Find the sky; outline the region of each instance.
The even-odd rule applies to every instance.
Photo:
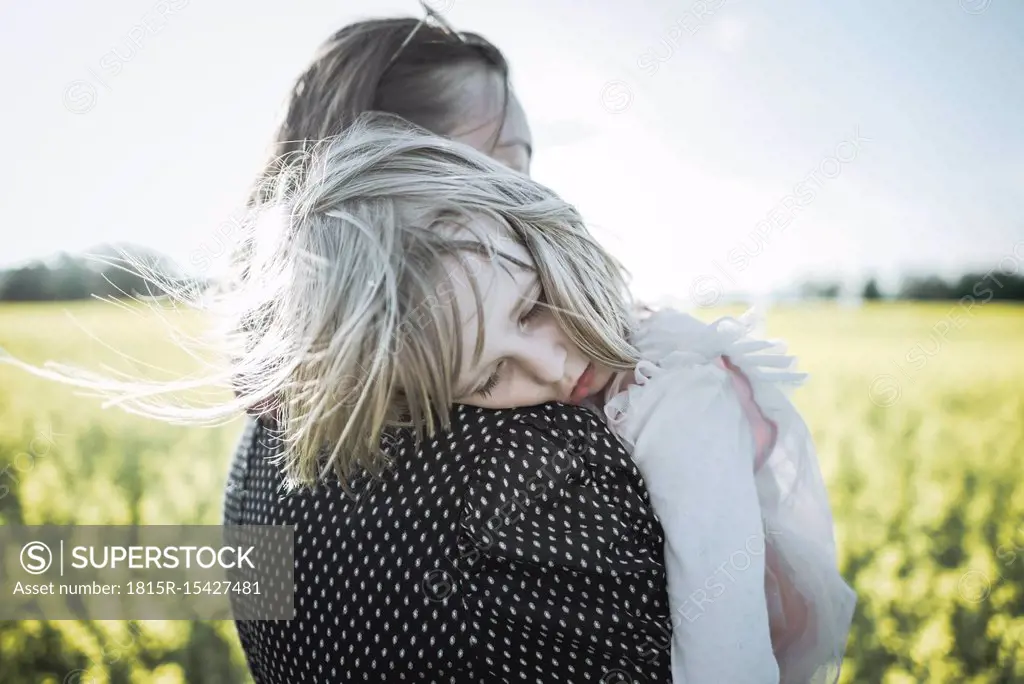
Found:
[[[643,298],[706,298],[724,290],[763,292],[803,278],[841,278],[853,284],[872,274],[891,286],[901,274],[930,271],[954,276],[967,269],[1024,268],[1024,4],[1011,0],[870,0],[852,3],[733,0],[588,0],[428,0],[457,28],[480,32],[502,48],[510,60],[514,85],[530,119],[535,139],[533,176],[576,205],[595,233],[632,273],[634,293]],[[0,54],[7,105],[0,110],[7,159],[0,169],[0,266],[114,240],[152,245],[186,264],[200,265],[224,253],[217,231],[228,225],[265,155],[291,86],[322,40],[345,23],[374,16],[420,15],[413,0],[281,3],[268,0],[97,0],[56,10],[44,3],[4,3],[0,9]]]

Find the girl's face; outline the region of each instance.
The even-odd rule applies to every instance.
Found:
[[[462,366],[456,384],[456,402],[486,408],[510,408],[535,405],[553,401],[577,404],[601,391],[611,378],[613,371],[592,362],[573,344],[544,304],[539,282],[534,271],[523,268],[500,257],[493,260],[483,255],[465,254],[465,270],[458,267],[451,269],[451,293],[459,307],[463,352]],[[473,359],[478,333],[477,309],[468,274],[474,273],[483,313],[484,346],[478,361]],[[500,251],[532,267],[532,262],[525,248],[508,240],[499,240]]]

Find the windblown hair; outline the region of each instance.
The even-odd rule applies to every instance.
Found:
[[[377,474],[388,464],[380,440],[391,427],[414,427],[421,439],[447,427],[463,355],[458,311],[450,284],[459,277],[476,293],[477,322],[483,317],[473,269],[482,264],[501,268],[505,239],[523,246],[529,255],[554,318],[587,357],[618,370],[634,366],[638,355],[628,340],[633,323],[622,266],[593,239],[576,210],[542,185],[505,167],[472,148],[440,138],[393,116],[371,115],[357,120],[346,133],[313,149],[298,172],[303,180],[297,184],[282,179],[283,192],[254,216],[252,257],[247,277],[235,277],[200,302],[220,323],[228,361],[204,377],[166,383],[108,382],[65,371],[58,373],[64,380],[117,395],[113,402],[133,412],[181,423],[221,424],[254,404],[275,415],[286,447],[282,458],[288,486],[312,485],[333,470],[343,483],[362,472]],[[173,405],[159,397],[213,385],[233,385],[236,397],[204,407]],[[490,255],[492,262],[464,258],[471,253]],[[481,324],[474,354],[479,354],[484,340]]]
[[[293,85],[270,154],[249,193],[249,208],[261,206],[282,193],[283,183],[301,184],[303,164],[322,141],[339,135],[362,116],[373,111],[397,115],[438,135],[449,137],[474,132],[476,126],[504,123],[511,97],[510,70],[506,58],[498,48],[478,33],[462,32],[460,39],[418,17],[370,19],[347,24],[324,41]],[[498,120],[467,121],[467,111],[478,105],[479,98],[486,102],[497,99]],[[255,247],[250,239],[236,239],[231,249],[232,261],[245,265]],[[467,95],[467,84],[474,84],[480,78],[486,85]],[[497,124],[490,146],[497,145],[502,126]]]

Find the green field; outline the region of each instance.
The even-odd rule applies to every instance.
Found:
[[[841,568],[860,596],[843,681],[894,684],[907,682],[968,683],[1024,682],[1024,331],[1024,308],[990,303],[968,311],[953,303],[933,305],[881,304],[852,310],[816,304],[772,311],[767,334],[786,339],[812,379],[795,397],[815,435],[835,513]],[[11,367],[0,366],[0,521],[6,524],[218,524],[227,463],[241,423],[214,429],[183,428],[136,418]],[[77,684],[170,682],[225,683],[248,680],[231,622],[25,622],[0,623],[0,682]],[[53,359],[143,373],[150,363],[170,372],[193,369],[195,363],[170,340],[158,317],[105,304],[9,305],[0,307],[0,348],[34,363]],[[181,320],[197,331],[201,320],[185,315]],[[132,363],[119,358],[117,350],[138,357]]]

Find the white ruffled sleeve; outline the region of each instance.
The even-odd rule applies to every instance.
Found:
[[[730,393],[731,385],[726,371],[693,352],[677,352],[658,366],[644,361],[636,368],[636,384],[612,399],[605,409],[611,422],[633,453],[665,532],[665,558],[672,622],[672,666],[674,683],[728,682],[738,684],[776,684],[780,677],[772,648],[765,592],[765,562],[763,525],[750,455],[752,437],[741,407]]]
[[[806,377],[789,369],[794,359],[780,354],[778,344],[748,338],[753,319],[723,319],[710,326],[677,311],[663,310],[648,318],[635,341],[644,359],[635,370],[632,387],[612,387],[604,410],[611,426],[632,450],[666,534],[666,568],[673,619],[672,662],[675,682],[830,683],[837,680],[856,597],[836,569],[831,513],[812,442],[806,427],[785,392]],[[753,401],[744,401],[737,389],[737,374],[747,383]],[[757,455],[765,439],[754,428],[768,424],[772,429],[770,443]],[[762,421],[751,420],[751,403],[755,403]]]

